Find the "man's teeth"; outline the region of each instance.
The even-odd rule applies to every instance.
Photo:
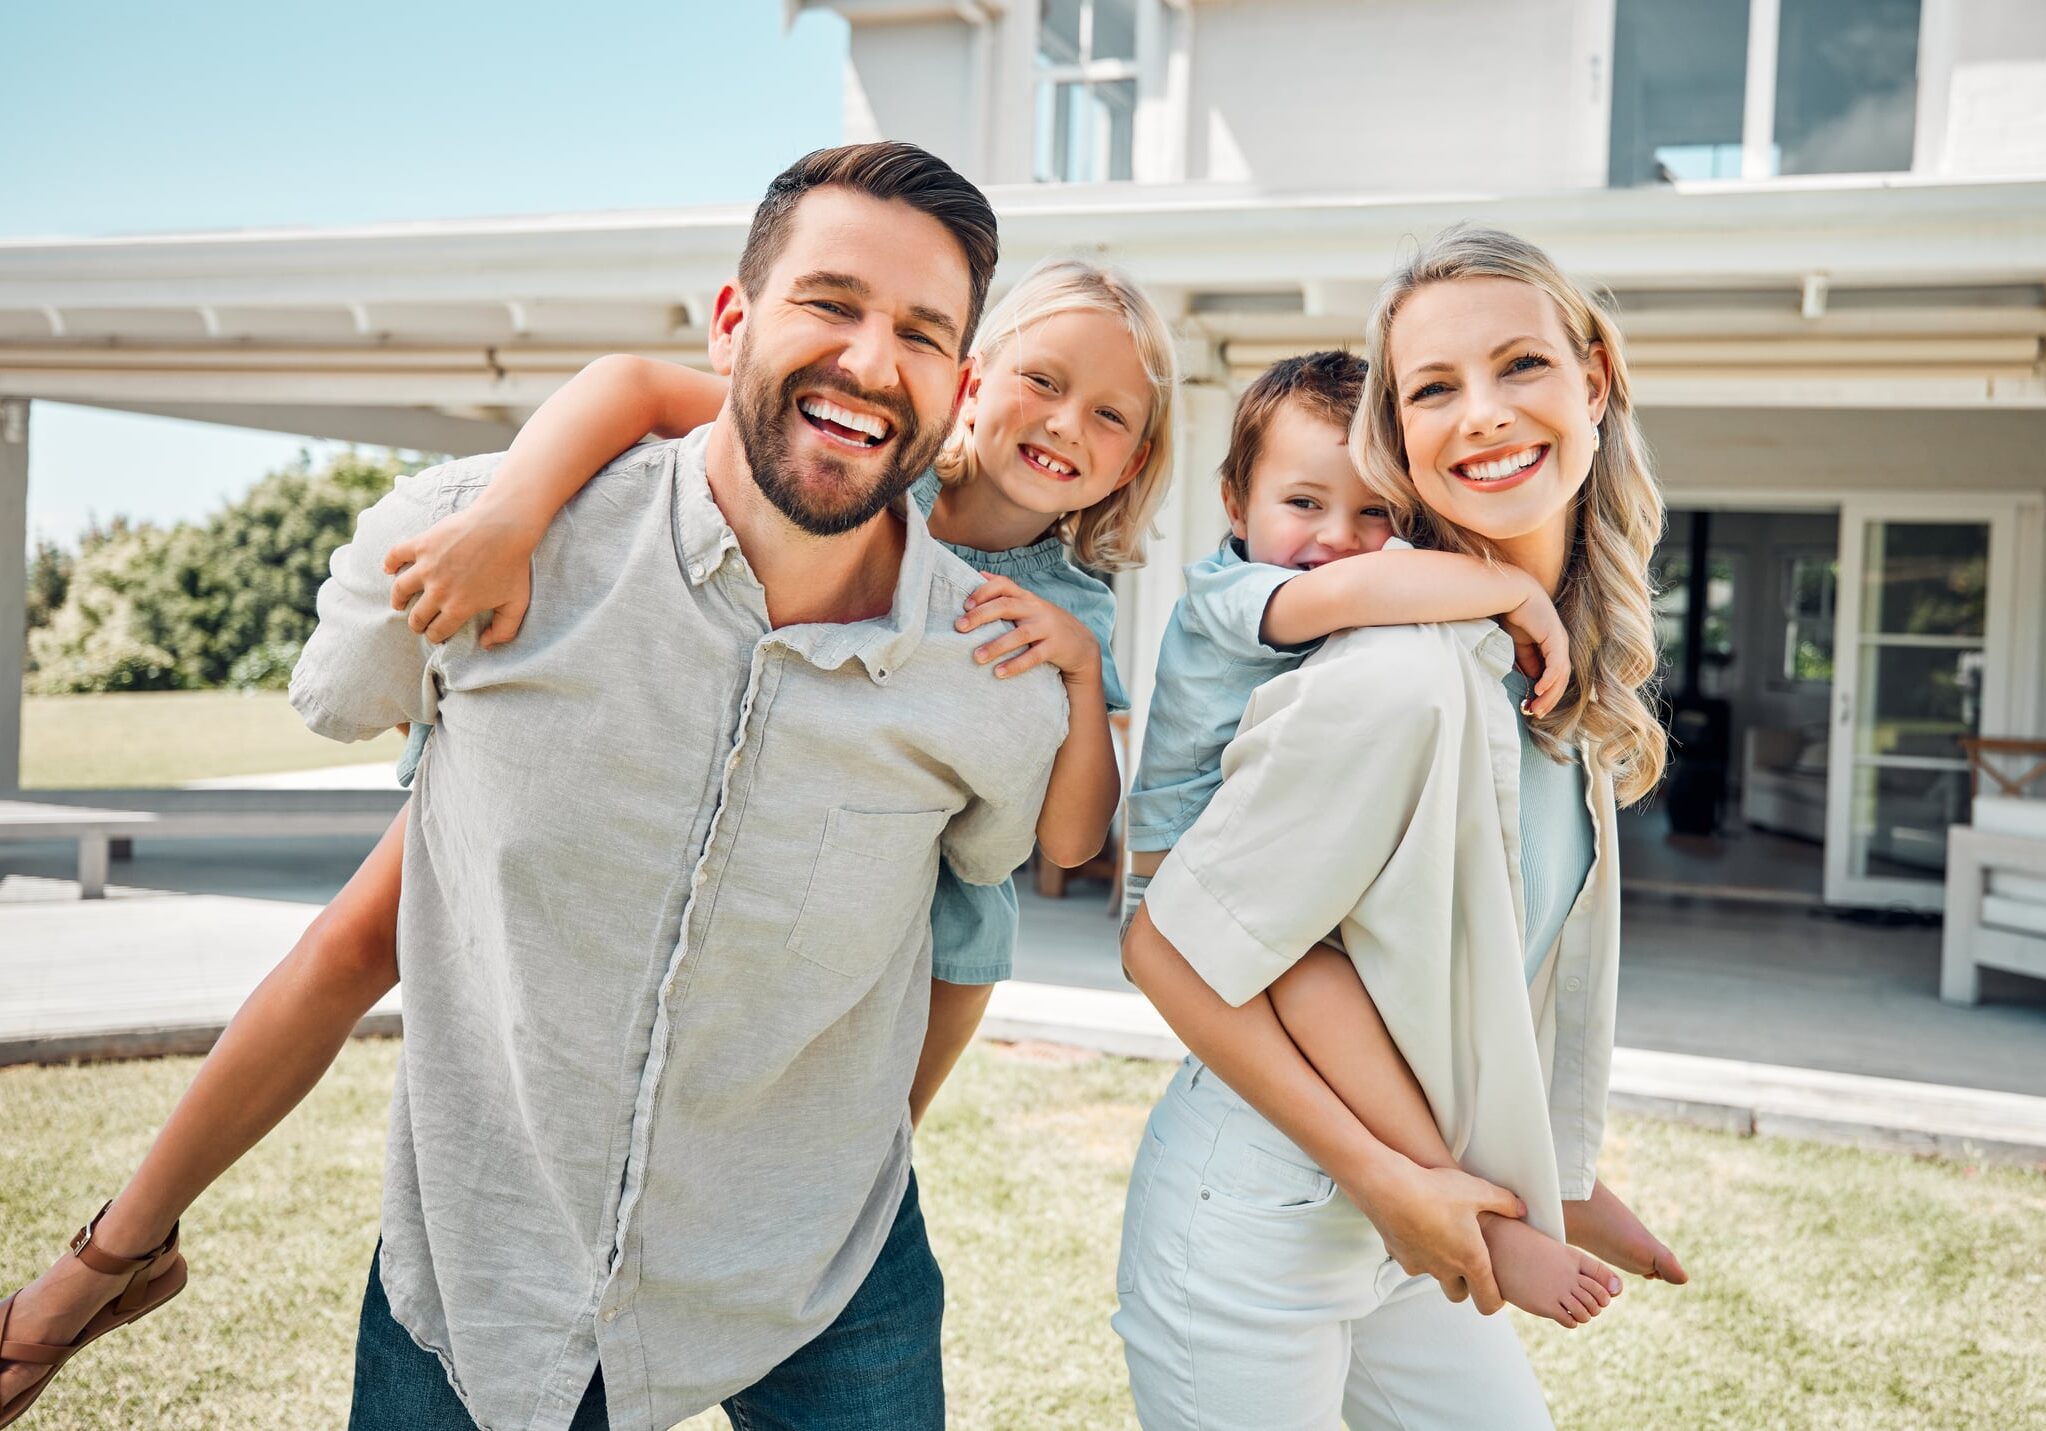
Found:
[[[885,438],[890,430],[888,424],[880,418],[858,413],[821,399],[806,398],[799,401],[799,408],[807,416],[858,432],[877,442]]]
[[[1025,448],[1027,455],[1035,462],[1055,474],[1062,476],[1072,476],[1076,470],[1072,465],[1035,448]]]
[[[1493,462],[1461,465],[1458,470],[1466,478],[1478,481],[1491,481],[1503,479],[1529,467],[1541,456],[1543,449],[1538,446]]]

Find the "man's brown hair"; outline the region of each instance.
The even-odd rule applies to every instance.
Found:
[[[1309,415],[1325,421],[1347,434],[1361,401],[1367,366],[1363,359],[1345,350],[1325,350],[1281,360],[1262,373],[1243,394],[1235,411],[1228,450],[1221,467],[1222,491],[1239,513],[1248,503],[1251,474],[1275,414],[1288,402],[1298,402]]]
[[[959,346],[964,354],[979,322],[998,256],[996,216],[982,192],[938,157],[912,144],[894,140],[816,150],[802,157],[773,179],[754,213],[738,271],[739,284],[755,298],[784,247],[795,210],[806,193],[821,187],[840,186],[879,200],[902,202],[940,222],[959,244],[967,261],[971,285],[970,305]]]

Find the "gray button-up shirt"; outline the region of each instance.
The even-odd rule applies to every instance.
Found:
[[[891,612],[882,620],[771,629],[763,591],[707,487],[704,433],[631,450],[595,478],[551,526],[535,557],[533,606],[516,643],[483,652],[474,626],[435,648],[389,608],[383,553],[480,493],[500,459],[470,458],[411,477],[362,517],[354,542],[338,550],[290,696],[312,728],[335,739],[363,739],[404,720],[436,723],[408,822],[398,936],[407,1028],[392,1110],[383,1214],[383,1276],[395,1317],[441,1360],[469,1411],[484,1428],[565,1428],[600,1359],[614,1428],[665,1428],[744,1388],[828,1326],[867,1274],[890,1228],[909,1174],[907,1094],[927,1021],[932,891],[941,853],[964,880],[997,883],[1024,859],[1066,716],[1062,686],[1050,667],[998,682],[969,656],[989,635],[952,628],[979,577],[932,540],[912,503],[897,505],[909,531]]]

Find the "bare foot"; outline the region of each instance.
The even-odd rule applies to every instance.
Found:
[[[1653,1235],[1630,1209],[1601,1181],[1595,1183],[1590,1199],[1563,1203],[1566,1235],[1571,1244],[1596,1255],[1619,1269],[1644,1278],[1682,1286],[1689,1278],[1673,1252]]]
[[[1524,1221],[1482,1214],[1479,1220],[1501,1296],[1513,1305],[1571,1328],[1587,1323],[1621,1291],[1620,1278],[1595,1258],[1548,1237]]]

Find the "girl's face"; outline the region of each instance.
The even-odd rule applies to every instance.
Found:
[[[971,428],[978,474],[1016,508],[1053,517],[1092,506],[1135,478],[1149,452],[1142,436],[1150,419],[1152,386],[1126,325],[1118,317],[1089,309],[1054,313],[1004,338],[971,377],[959,419]]]
[[[1232,532],[1244,545],[1250,562],[1307,570],[1337,559],[1380,550],[1393,534],[1388,509],[1363,483],[1350,458],[1346,430],[1311,413],[1297,402],[1287,401],[1272,415],[1250,470],[1247,499],[1242,509],[1225,493]]]
[[[1412,480],[1421,500],[1437,516],[1469,532],[1508,545],[1567,523],[1568,512],[1591,467],[1595,426],[1604,412],[1611,374],[1604,347],[1594,344],[1585,361],[1576,357],[1556,303],[1531,283],[1484,275],[1431,284],[1409,295],[1391,325],[1386,350]]]

